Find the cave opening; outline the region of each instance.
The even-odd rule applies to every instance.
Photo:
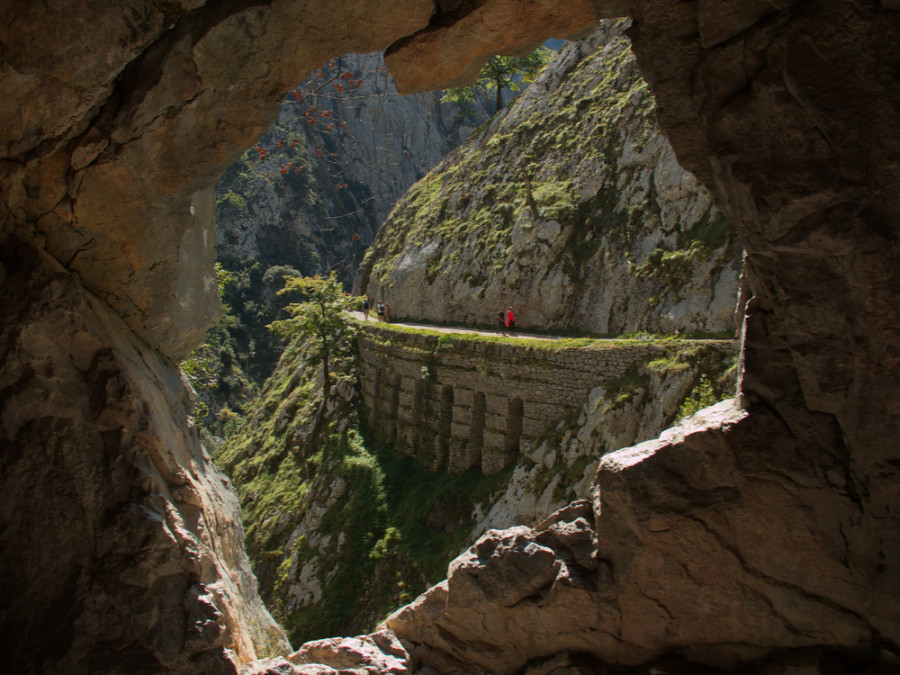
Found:
[[[430,23],[435,4],[412,2],[388,22],[382,6],[347,14],[341,31],[323,30],[344,5],[305,3],[301,22],[294,3],[254,3],[246,11],[238,1],[216,11],[182,11],[170,3],[143,5],[141,18],[96,7],[40,15],[24,8],[0,27],[7,76],[0,81],[2,133],[3,323],[3,495],[23,494],[11,483],[21,477],[29,493],[3,510],[4,517],[43,523],[14,541],[3,526],[1,578],[16,582],[6,593],[0,634],[18,672],[72,670],[111,654],[153,653],[140,663],[164,663],[171,672],[233,672],[225,642],[241,661],[285,649],[250,580],[232,508],[235,496],[185,426],[190,403],[172,364],[198,343],[217,306],[209,242],[215,205],[209,186],[237,153],[259,137],[295,74],[311,68],[311,55],[393,43]],[[627,623],[566,633],[577,645],[557,645],[552,634],[505,637],[504,647],[527,660],[533,646],[635,664],[672,649],[703,664],[764,665],[767,658],[801,659],[811,673],[842,649],[840,662],[888,664],[900,639],[896,613],[898,526],[895,515],[900,419],[896,394],[900,281],[896,238],[897,122],[898,23],[896,2],[747,3],[633,2],[602,4],[635,17],[630,36],[679,160],[705,182],[745,237],[750,295],[741,363],[741,404],[691,428],[603,458],[590,504],[573,508],[571,523],[611,573],[581,613],[562,603],[565,626],[596,610]],[[44,494],[36,446],[66,448],[67,493],[83,505],[59,518]],[[264,430],[288,429],[281,456],[296,454],[311,430],[292,426],[298,402],[272,401],[276,416]],[[633,269],[678,284],[685,256],[661,239],[651,266]],[[280,564],[263,567],[259,578],[284,584],[293,599],[316,596],[318,572],[302,560],[303,589],[285,583]],[[432,26],[456,40],[455,56],[472,52],[464,14]],[[453,657],[494,658],[502,651],[484,631]],[[574,544],[560,568],[592,574],[593,559]],[[601,223],[612,236],[628,239],[637,220],[609,217]],[[64,635],[64,655],[38,648],[35,635]],[[554,197],[570,188],[536,184],[535,197]],[[346,505],[339,480],[321,498]],[[271,463],[258,462],[243,477],[275,473]],[[426,77],[437,78],[438,64],[418,55]],[[314,533],[308,529],[290,541],[304,552]],[[418,46],[414,38],[394,49],[400,61]],[[653,305],[654,295],[622,307],[622,313]],[[347,483],[370,465],[348,461]],[[635,644],[659,645],[658,652],[621,651]],[[73,578],[89,580],[69,603]],[[597,241],[583,236],[575,250],[586,253]],[[634,641],[595,642],[624,631]],[[347,436],[338,449],[350,458],[356,448]],[[319,457],[295,467],[308,478]],[[279,504],[294,507],[295,492],[284,490]],[[463,3],[472,13],[497,3]],[[83,518],[88,527],[67,527],[67,518]],[[533,35],[517,36],[516,49],[533,42]],[[426,640],[407,625],[409,643]],[[579,7],[553,3],[556,14]],[[438,395],[443,421],[447,390]]]

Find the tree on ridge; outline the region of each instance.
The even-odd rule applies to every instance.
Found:
[[[531,83],[550,58],[552,51],[542,45],[526,56],[522,57],[504,56],[492,56],[482,68],[474,84],[448,89],[442,99],[457,103],[463,107],[472,105],[478,94],[494,94],[497,112],[503,108],[503,90],[508,89],[515,92]]]

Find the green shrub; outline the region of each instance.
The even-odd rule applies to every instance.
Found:
[[[677,422],[696,413],[705,408],[715,404],[720,400],[711,382],[705,375],[701,375],[698,384],[684,401],[680,407],[678,414]]]

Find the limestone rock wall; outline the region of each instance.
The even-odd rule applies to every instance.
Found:
[[[234,280],[225,286],[223,302],[231,315],[206,337],[215,361],[222,363],[216,384],[203,377],[194,383],[209,411],[202,423],[216,436],[224,433],[217,414],[224,407],[242,413],[274,369],[284,345],[265,326],[283,316],[288,299],[275,294],[283,287],[285,274],[327,274],[333,269],[349,287],[364,251],[398,197],[487,116],[477,104],[472,118],[462,117],[456,104],[442,103],[440,93],[398,95],[380,53],[351,53],[327,61],[285,95],[272,128],[227,169],[216,185],[216,227],[217,261]]]
[[[488,116],[482,105],[474,105],[472,118],[462,118],[458,105],[442,102],[440,92],[411,95],[398,94],[380,53],[350,53],[325,65],[286,96],[271,130],[228,171],[218,185],[217,237],[219,259],[229,266],[250,258],[267,265],[290,265],[307,275],[336,267],[344,279],[352,280],[363,252],[400,196]],[[352,85],[345,76],[352,75]]]
[[[245,553],[238,503],[227,479],[214,466],[185,422],[191,405],[189,391],[175,370],[131,333],[113,312],[47,255],[34,248],[5,241],[2,254],[3,294],[18,301],[2,303],[0,389],[3,411],[0,421],[0,590],[5,600],[0,622],[0,670],[7,672],[229,673],[241,662],[287,648],[284,635],[260,602]]]
[[[367,253],[356,282],[357,291],[392,303],[395,316],[490,325],[498,310],[513,305],[520,326],[563,328],[597,333],[702,331],[734,333],[737,324],[733,316],[739,287],[741,247],[732,222],[712,204],[711,194],[677,163],[673,150],[656,126],[654,99],[638,72],[625,31],[628,22],[608,22],[588,38],[565,46],[524,94],[412,188],[395,209]]]

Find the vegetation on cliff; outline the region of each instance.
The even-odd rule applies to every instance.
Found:
[[[515,93],[531,83],[550,58],[551,50],[542,46],[525,56],[520,57],[495,55],[489,58],[471,85],[453,88],[445,92],[442,99],[462,105],[465,112],[474,116],[473,105],[480,95],[494,95],[495,111],[499,111],[504,106],[503,95],[505,90]]]
[[[216,452],[216,461],[231,475],[243,504],[248,548],[265,600],[295,641],[370,630],[380,618],[445,577],[447,563],[486,528],[538,521],[570,500],[585,497],[603,453],[656,436],[681,414],[731,394],[734,383],[733,359],[728,348],[641,336],[622,339],[659,345],[656,360],[636,363],[621,377],[595,387],[581,407],[571,406],[499,473],[484,477],[477,468],[453,476],[386,444],[363,413],[353,323],[339,318],[337,310],[354,302],[341,294],[337,274],[312,282],[301,275],[348,262],[307,246],[308,258],[288,255],[300,242],[278,238],[294,229],[284,226],[248,239],[232,226],[225,234],[236,279],[263,282],[263,296],[234,297],[232,311],[272,325],[290,344],[240,426]],[[479,323],[478,301],[506,307],[509,292],[522,300],[526,324],[602,333],[661,327],[633,317],[670,312],[689,287],[705,284],[713,268],[727,268],[738,252],[729,224],[690,181],[668,177],[664,146],[649,124],[654,102],[636,71],[619,24],[568,50],[544,73],[538,91],[491,122],[487,130],[416,184],[389,221],[364,263],[369,292],[385,293],[402,315]],[[319,154],[300,142],[252,152],[231,169],[233,187],[220,194],[220,211],[254,209],[254,188],[277,192],[289,189],[297,206],[318,208],[326,187],[316,172],[296,170]],[[325,247],[360,254],[365,237],[337,225],[320,236],[337,238]],[[302,290],[308,302],[286,308],[295,317],[286,319],[273,270],[288,278],[286,291]],[[584,338],[540,343],[540,349],[599,349],[597,342]],[[486,340],[502,346],[507,337],[446,335],[435,341],[434,361],[450,340]],[[400,343],[403,329],[379,325],[379,341]],[[403,283],[429,307],[390,297]],[[268,267],[256,258],[270,244],[280,265]],[[599,323],[583,320],[591,303],[601,306],[605,318]],[[529,276],[541,279],[539,301],[528,295]],[[342,209],[359,207],[345,184],[344,201],[334,202]],[[282,169],[263,176],[258,170],[275,162]]]
[[[384,443],[363,412],[354,324],[338,317],[337,309],[354,301],[341,294],[337,275],[311,282],[301,275],[319,270],[324,258],[271,258],[285,264],[266,270],[260,260],[235,258],[229,310],[270,324],[290,342],[275,371],[230,438],[216,452],[216,461],[232,476],[244,510],[248,549],[266,602],[295,641],[370,630],[380,618],[445,577],[448,562],[486,528],[534,522],[570,500],[586,496],[599,459],[606,451],[655,436],[690,406],[732,394],[732,359],[719,348],[640,335],[623,339],[624,344],[649,341],[662,346],[655,361],[636,363],[624,376],[594,389],[581,408],[573,407],[495,476],[483,476],[477,468],[453,476]],[[728,223],[703,203],[693,221],[676,218],[667,235],[646,234],[647,218],[667,219],[655,200],[655,170],[650,172],[643,192],[629,202],[621,181],[641,173],[642,149],[655,143],[644,122],[652,115],[652,99],[637,74],[618,27],[570,50],[547,72],[536,103],[517,104],[491,123],[489,131],[451,157],[441,171],[426,175],[396,210],[367,260],[369,274],[389,276],[410,267],[411,243],[422,253],[424,280],[413,289],[420,293],[441,279],[465,290],[467,299],[485,297],[491,284],[522,285],[529,268],[519,265],[529,258],[560,273],[542,277],[558,298],[560,315],[578,316],[577,298],[596,291],[598,259],[605,270],[622,265],[630,279],[651,283],[655,295],[678,294],[702,260],[721,258],[733,242]],[[314,172],[294,172],[293,166],[310,155],[300,143],[248,156],[232,168],[234,188],[220,194],[220,210],[252,208],[250,192],[262,179],[272,190],[291,188],[295,199],[315,204],[323,192]],[[283,320],[285,305],[272,270],[288,278],[286,290],[302,290],[308,302],[287,308],[296,317]],[[490,341],[502,349],[506,337],[445,335],[435,341],[434,364],[450,340]],[[591,338],[536,343],[541,350],[600,348]],[[404,329],[379,325],[374,331],[386,345],[403,342]],[[246,282],[266,285],[265,301],[237,295]],[[224,250],[262,253],[259,236],[244,248],[232,227],[233,242]],[[260,178],[258,167],[283,161],[290,170]],[[363,243],[338,227],[329,236],[349,236],[347,244],[361,247]],[[276,237],[271,245],[281,257],[292,247]],[[616,303],[642,302],[617,289]],[[332,311],[325,313],[312,301],[318,292]],[[471,316],[434,317],[422,311],[417,318],[471,320]],[[401,302],[399,312],[408,315],[413,308]],[[601,181],[587,186],[590,171]],[[265,341],[250,338],[247,348]],[[520,270],[511,275],[513,257]]]
[[[275,321],[267,327],[282,340],[288,340],[296,336],[303,336],[307,342],[307,367],[321,367],[323,388],[323,397],[327,399],[331,383],[330,367],[333,360],[351,350],[352,332],[342,314],[344,310],[354,309],[359,300],[345,293],[334,272],[327,277],[317,275],[310,277],[285,277],[285,287],[277,294],[299,294],[303,300],[289,304],[286,308],[290,315],[289,319]]]
[[[518,308],[519,324],[610,334],[643,330],[664,333],[689,330],[733,333],[732,314],[741,261],[740,247],[730,222],[712,204],[710,196],[678,163],[656,126],[654,99],[638,72],[622,22],[610,22],[585,41],[567,45],[519,99],[470,138],[413,187],[398,204],[367,251],[356,282],[356,292],[389,299],[399,316],[478,324],[510,304]]]
[[[445,576],[447,563],[465,545],[474,521],[471,507],[504,488],[509,472],[486,478],[473,470],[457,476],[424,472],[413,459],[374,441],[361,420],[356,383],[356,356],[341,353],[332,359],[332,385],[327,396],[319,370],[308,366],[315,347],[302,336],[297,336],[286,350],[247,421],[216,454],[216,462],[227,471],[236,485],[244,511],[247,546],[264,598],[295,644],[311,638],[366,631],[388,612],[404,604]],[[313,429],[318,410],[325,410],[323,422]]]
[[[372,629],[381,618],[445,577],[448,563],[485,528],[535,521],[571,499],[585,496],[599,456],[620,441],[644,440],[656,434],[671,421],[702,375],[714,382],[719,398],[733,391],[733,373],[725,373],[732,360],[700,343],[658,340],[665,356],[636,367],[619,381],[609,383],[581,408],[560,421],[500,473],[485,477],[475,468],[458,475],[433,471],[416,459],[376,440],[377,434],[369,428],[358,388],[358,357],[352,350],[336,353],[330,367],[332,385],[326,394],[321,369],[312,367],[316,347],[308,336],[296,335],[244,423],[216,453],[216,462],[230,474],[243,505],[247,546],[265,601],[295,642],[337,634],[350,634]],[[512,339],[458,334],[435,340],[435,360],[447,341],[490,340],[501,346]],[[402,344],[409,329],[377,324],[379,340]],[[538,342],[543,350],[600,347],[594,340]],[[341,329],[351,337],[356,325],[351,321]],[[624,345],[648,342],[639,338],[621,341]]]
[[[463,119],[458,105],[440,102],[438,95],[399,96],[379,54],[353,54],[330,60],[286,96],[278,117],[267,133],[228,168],[216,187],[218,260],[231,279],[223,293],[224,310],[220,323],[209,331],[191,380],[201,396],[200,416],[205,429],[217,435],[225,435],[271,373],[283,348],[265,326],[284,317],[287,300],[276,294],[285,277],[334,273],[349,286],[365,247],[392,206],[407,188],[485,117],[486,104],[480,100],[474,107],[474,119]]]

